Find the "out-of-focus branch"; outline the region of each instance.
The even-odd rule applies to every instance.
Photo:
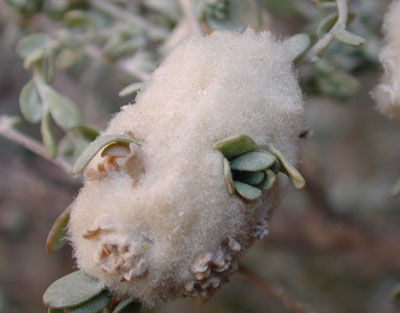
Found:
[[[257,273],[253,272],[241,264],[239,268],[238,274],[249,281],[253,283],[273,296],[277,299],[289,310],[296,313],[317,313],[318,311],[310,306],[303,303],[290,294],[280,286],[279,286],[265,278],[258,275]]]
[[[179,0],[179,3],[181,7],[185,17],[190,24],[190,27],[194,34],[203,34],[202,29],[200,24],[193,12],[192,7],[191,9],[191,4],[190,0]]]
[[[321,55],[329,46],[333,42],[334,38],[331,32],[327,32],[324,36],[315,43],[309,51],[308,58],[312,61],[317,60]],[[337,6],[338,16],[337,20],[332,29],[336,26],[342,24],[346,25],[348,17],[348,9],[347,0],[336,0]]]
[[[42,144],[36,140],[20,132],[13,128],[13,121],[14,119],[7,116],[0,116],[0,135],[12,141],[21,145],[27,149],[35,153],[45,159],[53,163],[61,168],[66,172],[70,174],[72,171],[72,166],[67,162],[60,157],[54,158],[55,159],[50,158],[46,150]]]

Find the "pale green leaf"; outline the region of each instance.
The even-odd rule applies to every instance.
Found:
[[[78,130],[82,136],[90,142],[94,140],[98,137],[100,132],[99,131],[97,128],[89,125],[83,124],[76,126],[74,129]]]
[[[262,193],[260,189],[244,183],[236,181],[234,181],[234,185],[237,193],[242,197],[247,200],[255,200],[260,197]]]
[[[265,173],[261,171],[259,172],[235,172],[234,175],[234,179],[247,184],[253,185],[257,185],[261,183],[264,179]]]
[[[101,282],[87,275],[81,271],[76,271],[55,281],[48,287],[43,296],[43,302],[47,307],[56,308],[66,308],[75,307],[84,303],[100,294],[104,289]]]
[[[232,174],[229,161],[225,158],[223,158],[224,173],[226,184],[227,182],[228,190],[229,194],[233,194],[235,191],[234,185],[233,182]]]
[[[31,123],[37,123],[41,121],[42,115],[42,102],[40,97],[36,86],[33,80],[30,80],[23,88],[20,94],[19,100],[20,108],[22,114],[25,120]]]
[[[39,48],[33,51],[25,58],[24,63],[23,65],[25,69],[28,69],[32,67],[32,65],[38,62],[44,58],[46,53],[45,52],[44,48]]]
[[[64,310],[68,313],[97,313],[99,312],[108,305],[111,299],[111,297],[106,293],[108,292],[104,292],[99,295],[94,298],[93,298],[81,305],[73,308],[68,308]]]
[[[330,31],[330,32],[336,40],[340,41],[350,46],[357,47],[361,46],[365,43],[365,39],[346,30],[345,25],[341,24],[334,26]]]
[[[338,16],[337,12],[329,15],[320,22],[317,28],[317,34],[318,38],[322,38],[335,24],[337,20]],[[355,17],[355,13],[353,12],[348,12],[347,24],[351,23],[353,21]]]
[[[48,235],[46,242],[46,252],[50,253],[60,249],[68,242],[67,237],[68,232],[67,227],[69,221],[71,209],[72,204],[66,208],[56,220],[53,225]]]
[[[249,171],[256,172],[264,170],[271,166],[276,160],[276,158],[273,154],[266,151],[252,151],[254,152],[249,152],[240,156],[236,158],[231,161],[231,169],[241,171]]]
[[[281,172],[287,175],[297,189],[301,189],[305,187],[306,183],[303,177],[295,167],[285,158],[281,152],[271,145],[268,145],[268,150],[277,157],[281,165]]]
[[[44,98],[43,100],[47,103],[48,107],[53,118],[57,125],[65,130],[69,130],[79,125],[81,121],[81,115],[79,109],[75,103],[71,100],[55,91],[54,89],[47,85],[45,85],[41,94]]]
[[[255,0],[231,0],[226,2],[227,7],[224,10],[223,16],[217,12],[212,12],[212,10],[208,10],[208,14],[206,14],[205,19],[206,22],[209,27],[215,30],[242,30],[249,26],[253,28],[258,28],[261,23],[260,9],[257,4]]]
[[[134,94],[143,88],[144,84],[145,83],[139,82],[138,83],[134,83],[124,88],[119,92],[119,96],[122,97],[124,97],[129,96]]]
[[[391,191],[391,195],[394,197],[399,197],[400,195],[400,178],[394,185]]]
[[[272,170],[268,169],[265,172],[265,177],[261,184],[258,187],[263,190],[267,190],[271,188],[275,185],[276,181],[276,175]]]
[[[140,145],[139,143],[130,137],[122,135],[105,135],[98,138],[89,145],[83,152],[76,161],[73,170],[73,175],[80,173],[86,166],[95,155],[104,147],[112,143],[117,143],[128,146],[130,143],[134,143]]]
[[[300,33],[295,35],[284,41],[284,44],[286,49],[290,55],[293,62],[297,62],[306,52],[310,46],[311,42],[311,40],[308,34],[302,33]]]
[[[24,59],[26,58],[33,52],[39,48],[42,48],[48,45],[52,42],[52,38],[47,34],[43,33],[34,33],[24,37],[18,42],[17,47],[17,52],[20,57]]]
[[[48,153],[51,158],[55,158],[57,155],[57,143],[50,126],[50,116],[49,112],[45,112],[43,115],[41,123],[41,127],[40,129],[43,143]]]
[[[118,304],[112,312],[113,313],[138,313],[141,309],[141,305],[132,298],[126,298]]]
[[[237,136],[224,139],[214,144],[212,148],[215,150],[219,150],[228,160],[240,155],[248,152],[255,149],[257,146],[255,142],[251,138],[246,135]]]

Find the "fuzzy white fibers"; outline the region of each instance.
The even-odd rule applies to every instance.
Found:
[[[378,109],[387,116],[399,122],[400,122],[400,1],[396,0],[389,7],[384,19],[383,30],[384,31],[386,44],[382,50],[380,56],[380,60],[384,68],[384,74],[381,81],[381,84],[377,86],[373,92],[373,96],[378,104]]]
[[[215,32],[208,36],[193,37],[176,47],[155,72],[145,90],[138,95],[136,103],[127,105],[111,120],[104,134],[122,134],[129,131],[140,141],[144,172],[136,184],[122,171],[111,171],[100,180],[86,181],[75,201],[69,225],[70,236],[78,266],[84,271],[100,280],[115,293],[123,295],[129,294],[150,306],[174,299],[190,290],[194,275],[191,269],[197,258],[204,253],[214,254],[230,238],[235,240],[242,246],[234,259],[244,252],[252,241],[249,233],[256,228],[276,205],[285,183],[279,173],[279,183],[256,201],[246,202],[239,197],[228,193],[223,172],[222,154],[212,149],[214,143],[227,137],[244,134],[248,135],[259,145],[272,144],[294,164],[297,160],[298,136],[303,128],[303,100],[290,58],[282,43],[267,32],[257,34],[250,29],[243,33]],[[105,273],[99,265],[98,248],[106,237],[109,244],[133,241],[135,246],[129,260],[140,268],[135,279],[121,282],[121,275]],[[108,218],[103,237],[88,238],[88,228],[95,229],[105,213]],[[98,154],[87,167],[95,169],[101,158]],[[240,247],[233,241],[234,250]],[[218,286],[219,278],[212,282]],[[234,271],[234,266],[227,275]]]

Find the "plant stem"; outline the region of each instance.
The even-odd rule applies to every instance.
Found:
[[[191,3],[190,0],[179,0],[179,3],[183,12],[185,17],[189,23],[191,27],[190,27],[194,34],[203,34],[202,29],[200,24],[193,12],[191,7]]]
[[[31,151],[53,163],[62,169],[69,174],[72,172],[72,166],[67,162],[60,157],[54,158],[55,159],[50,158],[46,150],[42,144],[36,140],[24,134],[13,128],[14,119],[8,116],[0,116],[0,135],[12,141],[21,145],[27,149]]]
[[[312,63],[318,60],[323,52],[325,51],[334,40],[333,34],[329,31],[313,45],[308,54],[308,58]],[[338,16],[337,20],[332,29],[338,25],[342,24],[346,25],[348,17],[348,9],[347,0],[336,0],[337,6]]]
[[[281,287],[266,279],[253,272],[241,264],[239,267],[238,274],[249,281],[255,284],[264,290],[272,295],[277,299],[284,305],[286,309],[296,313],[317,313],[317,310],[301,302],[295,298]]]

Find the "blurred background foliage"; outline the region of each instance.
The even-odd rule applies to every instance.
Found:
[[[273,218],[270,235],[251,249],[242,262],[249,267],[303,301],[319,308],[321,312],[342,313],[389,313],[398,312],[392,297],[400,276],[400,200],[389,197],[391,186],[400,174],[400,128],[376,112],[369,92],[378,82],[381,69],[377,58],[382,43],[381,26],[383,14],[390,2],[386,0],[351,0],[349,4],[353,20],[348,29],[367,40],[361,48],[353,48],[336,41],[331,44],[318,62],[298,62],[300,81],[305,94],[307,121],[310,131],[303,142],[301,170],[309,184],[304,191],[290,190]],[[335,8],[329,7],[330,1],[316,0],[262,0],[258,1],[182,0],[0,0],[0,115],[20,116],[20,92],[32,77],[36,65],[44,84],[73,103],[61,108],[61,115],[72,106],[80,112],[70,126],[56,119],[57,112],[51,111],[53,119],[41,127],[37,125],[42,119],[44,107],[38,106],[35,97],[26,99],[24,117],[34,123],[22,122],[17,126],[19,131],[41,141],[44,133],[49,132],[60,158],[71,163],[94,135],[81,130],[83,126],[103,129],[112,114],[129,101],[134,101],[135,94],[170,49],[189,35],[219,29],[236,29],[249,25],[259,30],[267,29],[282,38],[301,32],[309,34],[313,43],[334,24]],[[54,220],[69,203],[81,185],[58,167],[18,145],[0,136],[0,299],[0,313],[46,312],[41,300],[43,292],[52,281],[72,271],[74,265],[69,247],[50,255],[45,252],[46,236]],[[193,300],[181,300],[156,308],[150,312],[214,312],[279,313],[290,312],[271,295],[236,275],[232,283],[226,286],[206,304],[195,307]],[[24,36],[37,32],[46,34],[43,52],[35,52],[38,41],[18,43]],[[126,87],[123,98],[117,96]]]

